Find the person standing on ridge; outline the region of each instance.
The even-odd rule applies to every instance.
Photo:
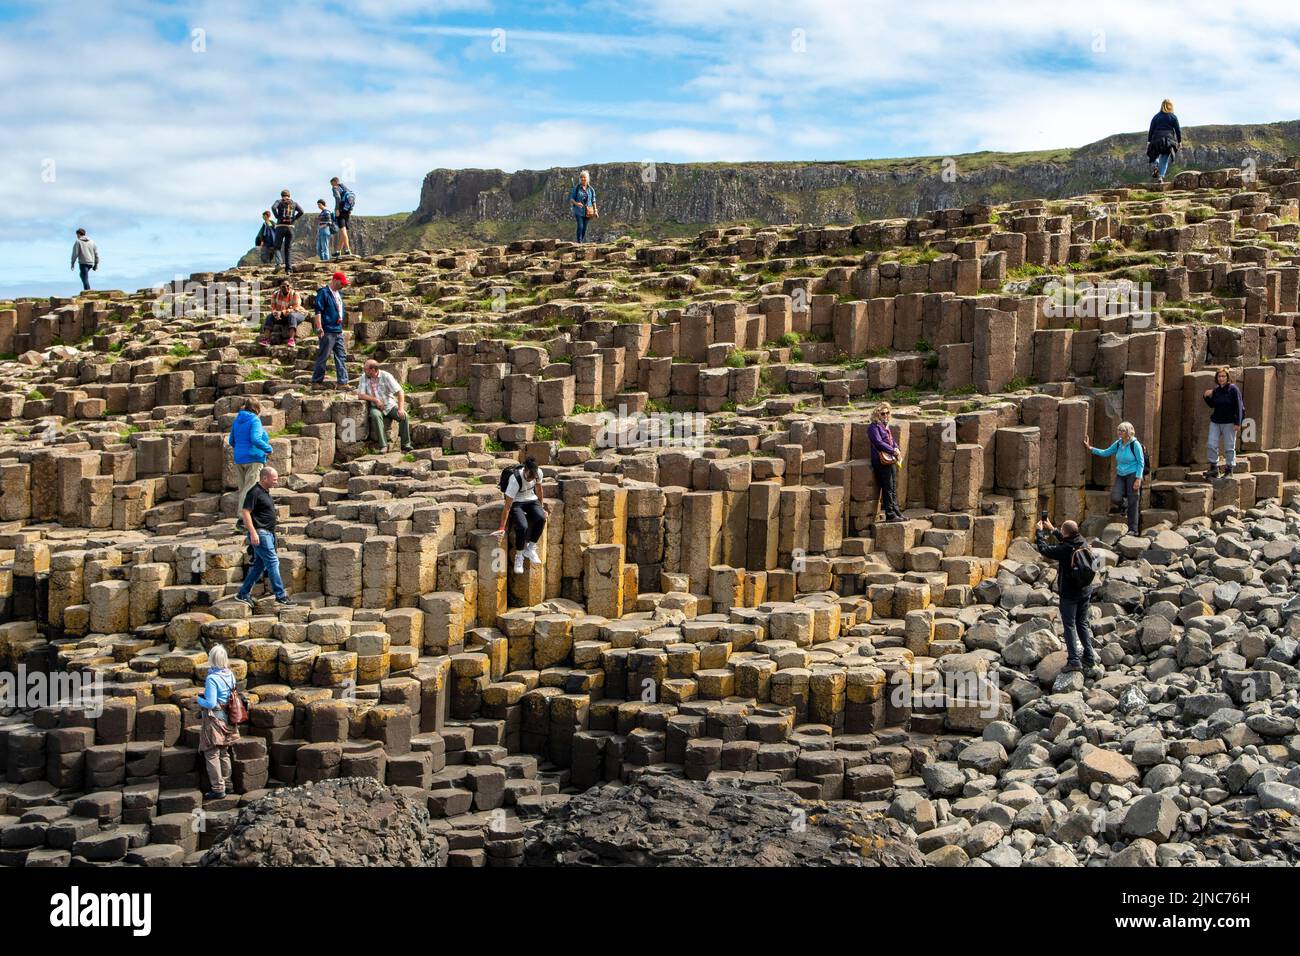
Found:
[[[334,216],[326,207],[325,200],[321,199],[317,202],[318,208],[316,246],[318,258],[323,262],[328,262],[330,258],[331,237],[338,231]]]
[[[1173,111],[1173,102],[1166,98],[1162,103],[1160,111],[1152,119],[1148,130],[1147,151],[1148,160],[1152,165],[1152,178],[1163,183],[1174,155],[1181,147],[1181,129],[1178,118]]]
[[[323,387],[326,361],[329,356],[333,357],[338,385],[345,388],[349,382],[344,344],[344,305],[340,290],[350,283],[343,272],[335,272],[328,283],[318,290],[314,302],[314,322],[319,341],[312,381],[313,387]]]
[[[580,244],[584,242],[589,220],[598,216],[598,212],[596,204],[596,192],[590,182],[590,174],[585,170],[580,173],[578,183],[572,192],[570,198],[571,208],[576,221],[576,242]]]
[[[291,199],[289,190],[285,189],[281,193],[281,199],[272,206],[271,211],[275,219],[275,233],[276,247],[281,252],[286,273],[291,273],[291,245],[294,234],[294,226],[305,214],[300,205]]]
[[[79,268],[80,278],[83,285],[83,291],[90,291],[89,278],[89,271],[97,271],[99,263],[99,255],[96,244],[88,237],[84,228],[77,228],[76,233],[76,238],[72,252],[71,263],[72,268]]]
[[[354,257],[350,247],[348,228],[350,217],[356,201],[356,194],[340,181],[339,177],[334,177],[330,180],[331,188],[335,203],[334,216],[338,230],[338,235],[335,258]]]
[[[279,255],[276,245],[276,235],[275,224],[269,210],[262,213],[262,221],[255,239],[255,245],[260,251],[262,264],[268,264],[279,260]]]

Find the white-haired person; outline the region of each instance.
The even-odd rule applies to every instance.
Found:
[[[1128,529],[1131,534],[1140,534],[1140,519],[1139,510],[1141,489],[1146,468],[1146,458],[1141,444],[1136,438],[1134,426],[1126,421],[1118,425],[1118,438],[1109,446],[1103,449],[1091,446],[1085,437],[1084,442],[1091,454],[1101,457],[1114,457],[1116,461],[1116,473],[1111,492],[1111,501],[1117,505],[1125,504]]]
[[[230,668],[226,648],[218,643],[210,649],[208,657],[209,667],[202,695],[196,699],[202,711],[202,721],[200,737],[200,750],[203,755],[209,780],[209,789],[204,799],[220,799],[224,797],[231,780],[231,750],[233,743],[239,739],[238,726],[227,719],[226,705],[237,682]]]
[[[584,242],[589,220],[598,216],[595,188],[591,185],[589,172],[585,170],[580,173],[578,182],[571,194],[570,201],[572,211],[576,221],[576,241],[580,243]]]

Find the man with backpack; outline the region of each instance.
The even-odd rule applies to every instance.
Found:
[[[504,469],[500,475],[499,486],[504,495],[501,523],[495,535],[503,535],[508,524],[515,533],[516,552],[513,569],[515,574],[523,574],[525,558],[537,566],[542,563],[537,547],[549,515],[549,509],[542,499],[541,490],[542,474],[535,457],[528,456],[523,464]]]
[[[342,183],[338,177],[333,177],[330,182],[335,204],[334,217],[338,232],[337,248],[335,254],[336,258],[341,258],[345,255],[352,257],[348,232],[348,226],[351,213],[355,205],[356,199],[355,193]]]
[[[1066,520],[1058,533],[1047,518],[1038,521],[1035,545],[1040,554],[1058,563],[1059,610],[1067,649],[1067,662],[1062,672],[1075,672],[1086,670],[1087,676],[1096,677],[1104,673],[1095,654],[1092,641],[1093,635],[1088,619],[1092,596],[1100,580],[1101,560],[1082,535],[1076,522]],[[1082,665],[1080,661],[1080,642],[1082,642]],[[1056,543],[1052,543],[1050,536],[1057,538]]]
[[[294,226],[305,214],[301,206],[291,199],[289,190],[285,189],[281,193],[281,199],[273,205],[271,211],[275,219],[275,240],[276,248],[281,251],[286,273],[291,273],[290,251],[294,233]]]

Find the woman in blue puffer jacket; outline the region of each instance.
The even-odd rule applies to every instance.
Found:
[[[228,439],[233,450],[234,462],[239,473],[239,487],[236,509],[237,516],[242,507],[246,496],[259,479],[260,473],[273,449],[269,440],[269,436],[259,418],[260,406],[257,399],[250,397],[245,400],[231,427]]]

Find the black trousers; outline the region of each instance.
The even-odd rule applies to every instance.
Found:
[[[294,233],[292,226],[287,226],[277,225],[275,231],[276,243],[277,249],[282,250],[283,262],[286,272],[290,270],[290,251]]]
[[[893,518],[901,515],[896,498],[897,467],[893,465],[873,465],[873,471],[876,482],[879,488],[884,511],[887,518]]]
[[[513,532],[516,548],[521,549],[529,543],[534,543],[539,540],[546,524],[546,517],[540,502],[535,500],[527,502],[513,502],[508,520],[508,527]]]

